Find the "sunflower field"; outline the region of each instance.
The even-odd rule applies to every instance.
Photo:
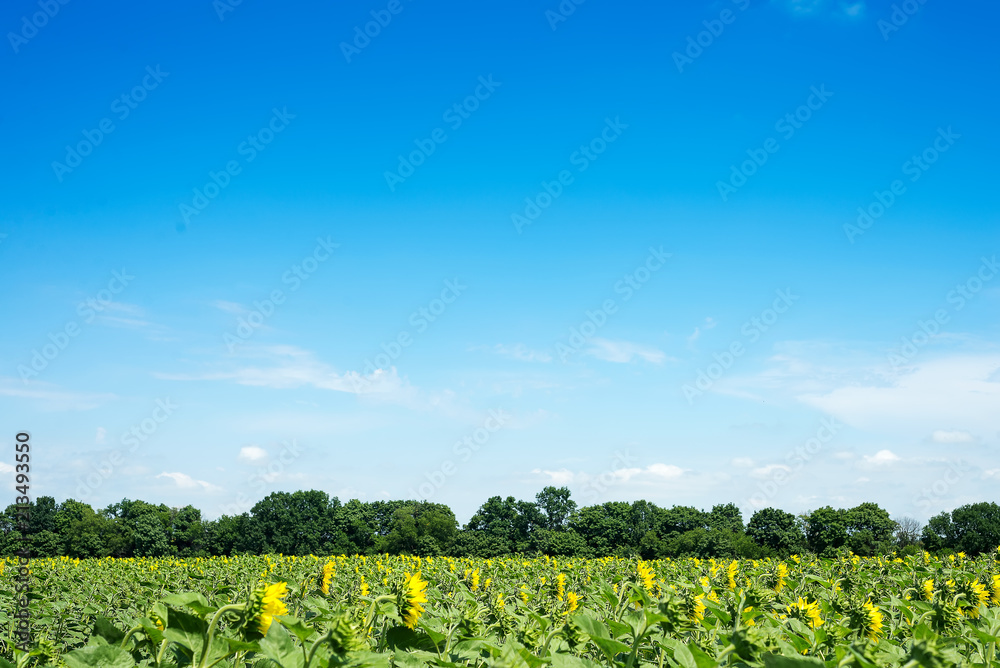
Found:
[[[250,556],[185,559],[41,559],[30,561],[31,591],[27,600],[34,640],[28,653],[16,648],[15,560],[0,561],[0,666],[30,666],[286,667],[329,666],[517,666],[521,667],[648,666],[707,668],[716,666],[821,667],[1000,666],[1000,549],[973,559],[960,554],[938,559],[926,553],[905,557],[862,558],[848,554],[836,560],[794,556],[787,560],[674,560],[522,558],[485,559],[341,556]]]

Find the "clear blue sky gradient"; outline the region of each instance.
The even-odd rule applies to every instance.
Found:
[[[182,2],[160,5],[14,0],[1,11],[0,73],[6,89],[0,260],[4,320],[0,348],[0,421],[9,437],[26,429],[35,443],[33,492],[105,505],[126,497],[202,508],[208,516],[245,510],[270,491],[317,488],[346,499],[420,498],[449,503],[463,522],[491,494],[531,498],[544,484],[567,484],[579,503],[645,498],[661,504],[777,506],[793,511],[877,501],[897,516],[926,517],[966,502],[997,499],[1000,387],[997,173],[997,6],[993,3],[753,0],[700,3],[445,2]],[[0,473],[11,479],[12,446],[0,455]]]

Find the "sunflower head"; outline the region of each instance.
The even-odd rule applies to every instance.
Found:
[[[348,652],[360,650],[366,647],[363,637],[363,633],[349,616],[340,614],[332,620],[329,629],[330,633],[328,641],[330,647],[336,654],[342,655]]]
[[[287,582],[269,584],[266,588],[259,588],[255,591],[247,608],[247,619],[252,621],[256,626],[255,630],[263,636],[266,636],[275,616],[287,614],[287,608],[282,600],[288,593]]]
[[[740,566],[738,560],[733,560],[728,566],[726,571],[727,575],[727,585],[730,590],[736,590],[736,584],[735,577],[739,570]]]
[[[799,597],[796,603],[790,604],[787,608],[789,616],[799,619],[808,624],[814,630],[823,624],[818,602],[808,602],[805,598]]]
[[[323,567],[320,578],[320,586],[321,592],[325,595],[329,595],[329,585],[334,572],[334,562],[328,561]]]
[[[566,598],[568,608],[568,612],[574,612],[578,607],[579,603],[579,599],[578,595],[574,592],[571,591],[567,593]]]
[[[427,583],[421,576],[421,572],[417,571],[413,575],[406,571],[404,578],[397,591],[397,604],[401,616],[406,626],[411,629],[415,629],[420,616],[424,610],[423,604],[427,603],[426,591]]]
[[[934,594],[934,579],[928,579],[923,583],[922,587],[924,595],[926,601],[932,601]]]
[[[640,580],[647,591],[651,590],[655,577],[651,568],[648,563],[641,560],[639,560],[637,564],[637,572]]]
[[[879,608],[873,605],[871,601],[867,601],[862,605],[860,617],[859,632],[873,641],[877,641],[882,632],[883,622],[883,615]]]

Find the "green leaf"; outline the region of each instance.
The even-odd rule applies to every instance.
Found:
[[[675,648],[674,653],[674,659],[684,668],[697,668],[697,664],[691,652],[688,647],[682,644],[678,644]]]
[[[281,625],[272,624],[267,634],[259,643],[261,653],[284,668],[302,668],[304,664],[304,658],[300,649],[295,646],[289,633]]]
[[[305,624],[303,620],[294,616],[281,615],[274,618],[291,631],[303,643],[316,632],[314,628]]]
[[[569,654],[559,653],[551,654],[552,668],[601,668],[601,665],[589,659],[577,657]]]
[[[717,660],[712,657],[704,651],[692,640],[687,646],[698,668],[718,668],[719,664]]]
[[[194,611],[204,618],[210,613],[215,612],[216,608],[210,605],[202,594],[195,592],[184,592],[182,593],[171,594],[162,598],[161,602],[168,605],[178,607],[186,607]]]
[[[826,664],[820,659],[813,657],[783,656],[781,655],[769,654],[764,656],[764,660],[765,668],[825,668]]]
[[[75,650],[66,654],[61,657],[70,668],[133,668],[137,665],[130,653],[120,648],[108,645],[98,646],[94,645]]]
[[[579,613],[575,613],[572,617],[579,627],[592,637],[605,638],[610,638],[610,635],[606,627],[599,621],[587,614]]]
[[[620,653],[627,653],[632,650],[629,646],[616,640],[608,638],[590,636],[592,641],[606,656],[610,662],[613,662],[615,656]]]
[[[199,617],[181,611],[170,609],[168,613],[166,628],[164,632],[164,638],[177,643],[194,653],[200,653],[207,635],[207,622]]]
[[[109,620],[102,616],[97,616],[95,619],[93,634],[103,638],[111,645],[119,645],[125,636],[125,632],[120,630]]]

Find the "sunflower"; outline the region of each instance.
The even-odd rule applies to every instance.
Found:
[[[556,581],[557,587],[556,596],[559,601],[562,601],[565,593],[565,585],[566,577],[565,573],[560,572],[557,576]]]
[[[691,617],[692,621],[701,622],[704,618],[704,614],[706,607],[703,601],[704,595],[699,594],[693,598],[692,604]]]
[[[993,575],[992,580],[992,587],[991,602],[995,605],[1000,605],[1000,575]]]
[[[288,614],[287,608],[282,600],[288,593],[287,583],[282,582],[269,585],[263,592],[260,599],[261,603],[260,611],[256,618],[258,625],[258,630],[262,635],[266,636],[275,616]]]
[[[727,568],[727,585],[730,590],[735,590],[736,586],[735,577],[739,570],[739,563],[737,560],[733,560]]]
[[[639,577],[647,591],[651,590],[654,583],[655,578],[652,570],[646,562],[639,560],[637,564],[637,570]]]
[[[883,616],[879,608],[875,607],[870,601],[866,601],[862,607],[863,616],[862,623],[862,631],[871,641],[876,641],[881,634],[883,623]]]
[[[579,598],[576,593],[571,591],[566,596],[568,607],[568,612],[573,612],[578,608],[579,602]]]
[[[774,592],[781,592],[784,586],[784,579],[788,573],[788,569],[785,561],[778,564],[776,572],[776,582],[774,588]]]
[[[329,595],[329,587],[330,581],[334,572],[334,562],[327,562],[322,569],[321,582],[321,592],[325,595]]]
[[[421,574],[418,570],[412,576],[409,572],[405,573],[403,584],[397,599],[400,612],[406,626],[411,629],[415,629],[419,618],[424,608],[421,604],[427,603],[426,590],[428,583],[421,578]]]
[[[800,596],[796,602],[788,606],[788,614],[794,616],[807,622],[811,629],[815,629],[823,624],[818,603],[814,601],[811,603]]]
[[[926,601],[932,601],[934,593],[934,579],[927,579],[923,584],[923,590]]]

